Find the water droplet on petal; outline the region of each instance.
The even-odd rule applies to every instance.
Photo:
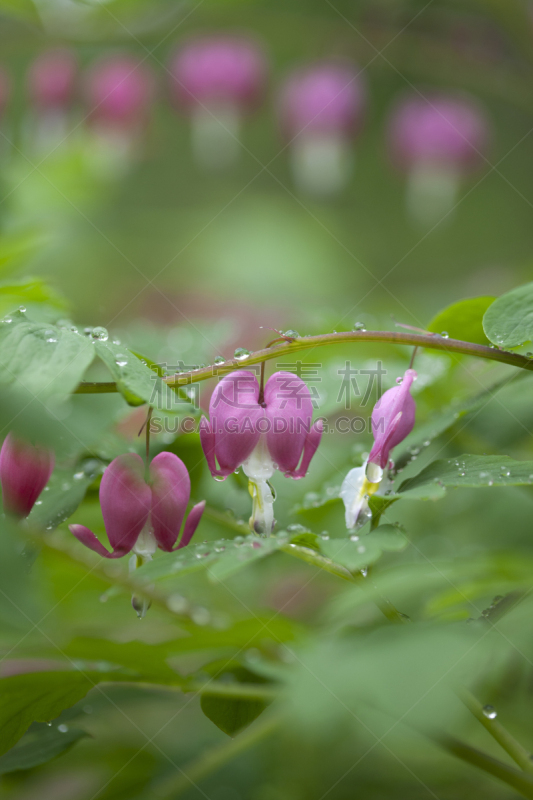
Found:
[[[65,724],[62,724],[58,725],[58,730],[59,732],[64,733],[68,732],[68,726]]]
[[[493,706],[491,705],[485,705],[483,708],[483,715],[489,719],[495,719],[497,716],[497,712]]]
[[[18,308],[19,312],[24,313],[26,312],[26,307],[22,305]]]
[[[354,331],[366,331],[366,329],[364,323],[360,322],[355,322],[353,328]]]
[[[214,358],[214,364],[217,365],[221,364],[225,362],[225,358],[221,356],[218,356]]]
[[[126,355],[122,354],[117,354],[115,358],[115,362],[119,367],[123,367],[127,365],[128,363],[128,359]]]
[[[234,358],[239,361],[246,360],[250,355],[250,351],[244,348],[236,348],[234,352]]]
[[[283,336],[293,339],[300,338],[300,334],[297,331],[293,329],[289,329],[283,333]]]
[[[443,338],[448,339],[449,337],[449,335],[447,331],[442,331],[440,335]]]

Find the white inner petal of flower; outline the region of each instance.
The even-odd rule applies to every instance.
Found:
[[[346,527],[350,530],[361,527],[367,522],[371,515],[368,498],[378,490],[383,471],[376,465],[365,462],[362,466],[349,471],[345,478],[341,487],[340,496],[344,503]],[[370,476],[376,480],[370,481]],[[376,469],[368,469],[372,466]]]
[[[266,437],[262,435],[255,449],[243,464],[243,472],[249,479],[249,487],[253,500],[253,508],[250,526],[254,532],[269,536],[274,526],[274,516],[273,505],[275,499],[268,481],[272,476],[276,468],[266,445]]]
[[[150,561],[157,548],[157,542],[154,535],[151,523],[151,518],[150,514],[147,520],[137,539],[137,540],[132,550],[136,555],[141,557],[145,561]]]

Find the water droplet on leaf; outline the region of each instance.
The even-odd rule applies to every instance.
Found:
[[[104,342],[108,340],[109,336],[107,329],[100,326],[98,326],[93,328],[90,335],[95,340],[104,341]]]

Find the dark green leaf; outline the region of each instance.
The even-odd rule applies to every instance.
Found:
[[[502,348],[512,348],[533,340],[533,281],[515,289],[498,298],[488,309],[483,319],[483,325],[485,333],[491,342]]]
[[[94,349],[92,343],[76,332],[46,324],[31,322],[24,313],[18,311],[2,321],[0,325],[0,382],[25,389],[42,400],[51,398],[65,400],[78,384],[94,356]]]
[[[33,722],[48,722],[57,717],[63,710],[72,706],[84,697],[90,690],[101,682],[114,681],[136,682],[139,678],[127,671],[119,670],[105,662],[101,662],[98,670],[88,669],[84,671],[70,670],[43,672],[36,672],[14,675],[0,679],[0,728],[2,735],[0,742],[0,755],[10,749],[21,737]]]
[[[231,737],[235,736],[238,732],[252,723],[265,709],[267,705],[264,701],[218,697],[212,695],[202,694],[200,702],[202,711],[218,728]]]
[[[494,302],[495,298],[491,296],[481,296],[462,300],[447,307],[438,313],[428,325],[427,330],[440,334],[444,332],[451,338],[487,345],[489,341],[483,329],[483,317],[489,306]]]
[[[62,754],[82,738],[89,735],[82,730],[61,725],[52,727],[44,726],[39,726],[37,730],[29,730],[16,746],[0,757],[0,775],[19,770],[27,770],[45,763]]]
[[[504,486],[533,485],[533,461],[516,461],[507,456],[483,456],[466,454],[455,458],[434,461],[421,471],[418,475],[403,482],[398,491],[402,493],[436,484],[442,487],[471,487]]]

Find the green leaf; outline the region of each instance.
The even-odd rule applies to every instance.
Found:
[[[282,532],[275,536],[263,539],[251,534],[245,537],[237,536],[233,539],[224,539],[214,542],[191,545],[175,552],[162,555],[137,570],[134,578],[149,582],[183,575],[205,569],[210,579],[215,582],[224,580],[246,566],[275,552],[289,539],[288,534]]]
[[[87,474],[81,469],[73,474],[72,471],[62,470],[55,470],[51,477],[46,490],[41,494],[28,519],[32,526],[49,530],[55,528],[70,517],[76,510],[83,500],[88,487],[94,479],[94,474]]]
[[[38,25],[40,26],[41,22],[39,14],[33,0],[0,0],[0,13],[8,16],[12,16]]]
[[[490,344],[483,328],[483,317],[489,306],[494,302],[495,298],[491,296],[480,296],[459,301],[447,307],[438,313],[428,325],[427,330],[440,334],[446,332],[452,338],[485,345]]]
[[[3,275],[10,274],[18,268],[22,262],[26,260],[43,242],[43,237],[34,231],[30,231],[22,234],[10,235],[3,234],[0,238],[0,271]],[[1,0],[0,1],[0,12],[1,10]]]
[[[88,340],[76,332],[48,324],[36,323],[29,320],[24,313],[18,311],[3,320],[0,324],[0,382],[25,389],[42,400],[54,399],[63,400],[75,389],[94,356],[94,348]]]
[[[21,770],[27,770],[48,762],[71,748],[77,741],[89,735],[82,730],[61,725],[56,727],[40,726],[35,726],[35,730],[28,731],[16,746],[0,757],[0,774]]]
[[[66,308],[67,304],[65,298],[60,295],[51,288],[46,282],[41,279],[25,279],[25,280],[5,282],[0,284],[0,313],[4,313],[15,310],[19,305],[32,303],[41,304],[45,304],[62,309]]]
[[[353,535],[349,537],[325,540],[319,537],[320,549],[323,554],[339,565],[343,566],[351,572],[358,571],[378,560],[385,551],[394,551],[403,549],[408,543],[404,535],[395,527],[391,525],[383,525],[367,535]]]
[[[503,388],[507,387],[512,382],[506,377],[472,397],[446,407],[433,414],[429,420],[421,424],[417,423],[413,431],[402,443],[398,455],[394,457],[396,471],[404,467],[435,439],[440,435],[450,429],[458,420],[488,404],[493,395]],[[529,374],[522,373],[513,380],[529,379]]]
[[[399,493],[405,492],[436,484],[442,487],[476,487],[533,485],[533,461],[516,461],[507,456],[483,456],[466,454],[456,458],[437,460],[428,465],[417,475],[403,482],[399,489]]]
[[[158,409],[178,413],[193,407],[180,397],[168,386],[164,382],[159,375],[155,372],[136,355],[122,345],[116,345],[108,341],[95,340],[94,344],[97,356],[106,364],[117,384],[118,389],[129,404],[135,406],[147,403]]]
[[[18,741],[33,722],[47,722],[57,717],[63,710],[72,706],[84,697],[94,685],[106,679],[105,673],[83,673],[76,671],[53,671],[21,674],[0,679],[0,728],[2,732],[0,743],[0,754],[5,753]]]
[[[485,333],[491,342],[502,348],[512,348],[533,340],[533,281],[515,289],[498,298],[488,309],[483,319],[483,326]]]
[[[268,705],[264,701],[219,697],[207,694],[202,694],[200,703],[202,711],[217,727],[232,738],[240,731],[252,723],[265,709]]]

